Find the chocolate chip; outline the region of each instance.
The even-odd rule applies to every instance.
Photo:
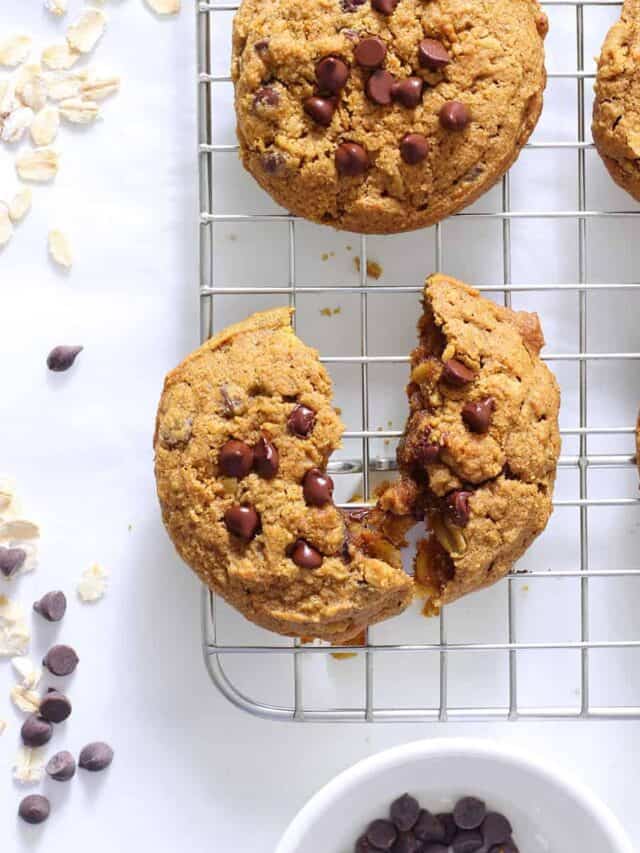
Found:
[[[50,622],[58,622],[63,618],[66,611],[66,598],[63,592],[59,591],[49,591],[38,601],[34,602],[33,607],[34,611],[38,613],[45,619]]]
[[[57,676],[65,676],[71,674],[75,669],[79,661],[79,659],[74,649],[66,645],[59,644],[50,648],[42,662],[45,667],[53,674]]]
[[[395,82],[392,87],[391,94],[394,101],[408,108],[414,108],[420,104],[422,100],[423,82],[421,78],[417,77],[410,77],[403,80]]]
[[[452,522],[457,526],[464,527],[468,524],[470,516],[469,499],[474,492],[462,490],[457,490],[452,492],[445,497],[445,511]],[[475,827],[459,827],[462,828],[476,828]]]
[[[435,816],[444,829],[445,834],[442,842],[446,845],[450,845],[457,832],[457,828],[452,813],[440,813]]]
[[[343,10],[348,13],[353,13],[361,6],[367,1],[365,0],[341,0],[341,6]]]
[[[368,840],[366,836],[361,836],[356,842],[354,850],[354,853],[375,853],[375,850]]]
[[[293,544],[289,555],[295,564],[304,569],[316,569],[322,564],[323,560],[322,554],[310,545],[303,539],[299,539]]]
[[[262,56],[268,51],[269,45],[269,39],[262,39],[254,44],[254,49],[258,54]]]
[[[293,409],[288,418],[287,425],[290,432],[295,435],[301,437],[306,437],[312,430],[315,423],[316,414],[312,409],[300,404]]]
[[[254,96],[253,103],[254,109],[259,109],[264,107],[271,108],[278,106],[280,99],[280,94],[273,86],[264,86],[257,90]]]
[[[423,436],[417,444],[412,449],[411,454],[415,462],[423,466],[428,464],[432,464],[440,459],[441,445],[429,441],[429,432],[427,435]]]
[[[20,803],[18,811],[19,816],[26,822],[30,824],[38,824],[42,823],[49,817],[50,811],[50,802],[45,796],[35,794],[24,797]]]
[[[354,56],[357,63],[361,66],[367,68],[376,68],[383,64],[387,50],[385,43],[378,37],[372,36],[360,40],[354,51]]]
[[[446,129],[454,131],[461,131],[469,124],[471,116],[468,107],[463,103],[456,101],[444,102],[439,112],[439,117],[441,125]]]
[[[406,832],[412,829],[417,822],[420,812],[420,807],[418,801],[406,792],[400,797],[393,801],[390,807],[390,817],[398,830]]]
[[[443,44],[437,40],[428,38],[421,41],[418,47],[418,57],[420,66],[429,70],[434,71],[440,70],[450,63],[451,59]]]
[[[400,832],[398,837],[392,848],[392,853],[423,853],[424,849],[421,842],[417,840],[411,832]],[[443,852],[446,853],[446,847]]]
[[[424,842],[442,842],[445,836],[445,832],[444,828],[436,816],[435,816],[427,810],[422,809],[413,830],[414,835],[420,840]]]
[[[24,564],[26,560],[27,554],[25,550],[21,548],[12,548],[0,546],[0,574],[7,578],[13,576]]]
[[[332,501],[334,485],[333,480],[325,473],[317,468],[313,468],[306,473],[303,482],[303,493],[305,500],[308,505],[319,507],[323,506]]]
[[[474,853],[483,847],[482,837],[478,831],[463,830],[456,835],[451,845],[452,853]]]
[[[340,92],[346,83],[349,75],[349,69],[346,63],[342,60],[333,56],[327,56],[319,61],[316,65],[315,70],[315,74],[318,85],[323,92],[327,92],[332,94],[336,94]]]
[[[81,768],[94,772],[102,771],[111,764],[114,756],[114,751],[109,745],[103,742],[94,742],[87,745],[81,750],[78,763]]]
[[[486,807],[484,802],[475,797],[469,796],[461,799],[457,802],[454,808],[453,813],[454,820],[459,829],[464,830],[473,830],[481,825],[486,815]]]
[[[51,371],[58,372],[63,372],[71,368],[75,361],[78,354],[83,350],[83,346],[69,346],[61,345],[52,349],[47,358],[47,366]]]
[[[45,767],[45,770],[49,777],[57,781],[67,781],[75,775],[76,769],[76,763],[72,754],[67,751],[60,751],[50,758]]]
[[[53,723],[60,723],[69,717],[72,710],[72,706],[68,698],[61,693],[55,690],[51,690],[41,699],[39,710],[40,715],[46,720]]]
[[[490,397],[480,401],[469,402],[464,405],[461,413],[463,421],[472,432],[482,434],[486,433],[489,429],[491,422],[493,412],[495,408],[495,401]]]
[[[422,848],[421,853],[449,853],[449,849],[448,845],[434,842],[428,844]]]
[[[391,821],[379,819],[372,822],[367,829],[366,836],[370,843],[378,850],[386,851],[391,849],[397,837],[397,829]]]
[[[330,126],[337,104],[335,98],[327,98],[319,96],[310,96],[304,100],[303,105],[304,111],[318,124],[324,127]]]
[[[381,105],[389,105],[392,101],[392,90],[394,83],[394,76],[385,70],[378,69],[368,78],[365,88],[367,96],[375,103]]]
[[[389,16],[394,12],[399,0],[371,0],[372,9],[384,15]]]
[[[369,166],[369,157],[366,149],[357,143],[349,142],[343,142],[337,148],[335,154],[335,161],[337,170],[340,175],[348,177],[352,177],[359,176],[365,173]]]
[[[248,506],[234,505],[227,510],[224,515],[224,521],[227,528],[231,533],[237,536],[244,541],[250,541],[255,535],[260,525],[260,519],[258,514],[254,508]]]
[[[519,853],[519,849],[511,838],[510,840],[502,844],[491,847],[489,853]]]
[[[253,465],[254,469],[258,474],[266,479],[271,479],[276,475],[279,465],[279,456],[277,448],[262,435],[253,449],[254,458]]]
[[[493,812],[489,812],[486,816],[482,824],[481,829],[484,845],[488,847],[505,843],[510,839],[512,832],[512,827],[508,819],[501,814]]]
[[[231,439],[222,446],[219,456],[219,463],[222,473],[229,477],[232,477],[240,479],[244,477],[251,471],[254,460],[254,453],[251,447],[241,441],[235,439]]]
[[[453,357],[444,363],[441,375],[441,379],[451,385],[461,387],[471,382],[475,379],[475,373],[462,362]]]
[[[408,133],[402,139],[400,143],[400,151],[403,161],[409,165],[415,165],[423,161],[427,156],[429,148],[428,141],[422,134],[414,133]]]
[[[267,174],[278,177],[282,177],[287,172],[285,156],[281,152],[275,151],[269,151],[261,155],[260,162],[263,169]]]
[[[53,732],[53,727],[50,722],[35,714],[33,714],[26,719],[21,728],[21,738],[26,747],[38,747],[48,743],[52,736]]]

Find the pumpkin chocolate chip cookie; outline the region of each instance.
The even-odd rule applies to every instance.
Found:
[[[598,61],[592,129],[595,144],[613,180],[636,199],[640,200],[640,68],[638,62],[640,51],[640,0],[626,0],[623,5],[621,16],[608,32]]]
[[[278,203],[295,214],[342,229],[373,233],[393,233],[431,225],[474,201],[505,173],[532,132],[539,116],[546,79],[543,44],[548,21],[535,0],[317,0],[303,4],[294,0],[244,0],[234,20],[232,70],[241,158],[246,168]]]
[[[254,622],[273,631],[292,636],[316,637],[338,643],[351,639],[370,624],[401,612],[412,599],[412,579],[403,571],[399,551],[361,514],[345,515],[332,503],[333,484],[325,469],[330,455],[339,445],[343,427],[331,403],[332,384],[314,350],[301,343],[291,328],[289,308],[261,312],[223,331],[194,352],[167,376],[159,407],[154,443],[157,486],[164,522],[181,557],[197,572],[204,582]]]
[[[415,566],[415,582],[429,597],[426,608],[429,613],[471,591],[489,585],[502,578],[546,525],[552,510],[552,497],[560,445],[558,418],[560,395],[555,377],[538,356],[544,341],[537,315],[509,310],[481,297],[476,290],[445,275],[434,275],[427,280],[424,292],[424,313],[419,324],[419,344],[412,354],[412,372],[407,390],[411,412],[397,453],[402,478],[387,488],[379,499],[380,509],[399,515],[425,516],[430,535],[418,545]]]

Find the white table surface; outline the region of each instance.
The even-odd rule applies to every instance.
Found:
[[[17,748],[20,719],[7,699],[13,676],[8,663],[0,663],[0,716],[10,723],[0,742],[0,849],[108,853],[134,850],[254,853],[272,851],[282,830],[311,793],[350,763],[392,744],[439,735],[475,735],[518,743],[579,773],[621,817],[636,843],[640,843],[640,813],[637,807],[639,729],[638,723],[587,723],[343,726],[273,724],[249,717],[231,707],[211,686],[200,658],[199,583],[178,563],[161,525],[154,492],[151,441],[154,413],[164,373],[198,342],[194,17],[189,1],[178,20],[155,21],[139,0],[106,4],[111,21],[96,61],[123,75],[122,93],[104,105],[105,120],[99,126],[61,133],[62,169],[54,186],[34,189],[34,209],[0,257],[0,374],[2,382],[0,467],[16,475],[26,509],[42,521],[41,564],[35,573],[0,587],[27,605],[48,588],[64,588],[71,602],[66,620],[57,628],[34,619],[33,654],[38,658],[55,637],[76,647],[82,661],[68,688],[75,708],[71,719],[57,729],[52,747],[77,750],[90,739],[105,739],[115,747],[115,762],[102,776],[79,773],[71,784],[42,783],[52,802],[52,817],[43,827],[29,828],[16,819],[17,801],[28,791],[12,783],[10,766]],[[64,26],[44,14],[39,3],[5,3],[0,18],[0,30],[23,29],[48,41]],[[113,573],[107,597],[95,606],[80,605],[72,591],[81,571],[97,560]],[[77,260],[70,276],[59,273],[46,258],[46,232],[59,223],[72,238]],[[86,345],[73,372],[55,377],[44,369],[48,349],[62,341]],[[0,152],[0,188],[12,188],[12,162],[3,148]]]

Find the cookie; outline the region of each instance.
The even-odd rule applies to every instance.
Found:
[[[636,199],[640,200],[640,70],[638,64],[638,55],[640,48],[640,2],[636,0],[627,0],[623,5],[620,19],[613,25],[606,36],[598,62],[593,113],[592,132],[597,149],[606,167],[614,181]]]
[[[328,458],[339,445],[344,427],[331,403],[332,384],[316,353],[297,338],[290,325],[291,312],[284,308],[259,313],[221,332],[189,356],[167,376],[159,406],[154,442],[156,480],[164,523],[182,559],[214,590],[252,621],[268,629],[290,636],[315,637],[337,643],[349,640],[372,623],[403,611],[412,598],[412,580],[403,570],[399,552],[372,525],[364,513],[343,514],[332,502],[333,483],[326,472]]]
[[[244,0],[234,19],[232,69],[240,153],[245,167],[281,206],[297,215],[341,229],[370,233],[395,233],[431,225],[474,201],[506,172],[533,131],[540,113],[546,79],[543,44],[548,21],[535,0],[440,0],[316,0],[304,4],[294,0]]]
[[[538,356],[544,341],[537,315],[505,309],[480,296],[476,289],[438,273],[427,280],[424,292],[424,313],[419,324],[419,344],[412,354],[410,382],[407,387],[410,415],[397,452],[401,477],[379,497],[382,510],[400,515],[425,516],[429,536],[419,543],[415,563],[415,582],[428,597],[427,612],[436,614],[441,606],[503,577],[546,525],[552,510],[552,497],[560,446],[558,419],[560,395],[554,376]]]

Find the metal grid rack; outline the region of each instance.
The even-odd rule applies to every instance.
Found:
[[[527,147],[574,151],[577,162],[576,209],[551,210],[511,210],[509,174],[502,179],[499,209],[486,212],[465,211],[456,216],[499,222],[502,263],[501,280],[479,288],[486,292],[498,292],[509,306],[514,293],[567,291],[576,295],[577,352],[545,354],[546,361],[577,363],[577,397],[578,423],[562,430],[564,440],[571,436],[576,453],[561,456],[560,465],[576,472],[577,495],[555,502],[556,507],[575,507],[579,518],[579,561],[575,570],[524,570],[506,578],[507,634],[504,642],[449,642],[446,609],[439,618],[438,641],[429,643],[375,644],[339,648],[364,657],[364,677],[361,701],[354,707],[313,706],[304,701],[303,660],[337,651],[325,645],[279,644],[275,638],[255,643],[226,642],[219,636],[216,597],[204,588],[202,596],[203,645],[206,664],[213,682],[232,703],[253,714],[270,719],[305,721],[410,721],[504,719],[640,718],[640,703],[592,703],[590,691],[590,659],[596,650],[640,650],[640,638],[599,640],[590,629],[589,592],[594,579],[640,577],[640,568],[592,569],[589,563],[589,510],[594,507],[626,507],[639,504],[634,492],[610,498],[594,498],[589,495],[588,472],[596,468],[629,469],[636,464],[632,449],[633,426],[589,427],[588,421],[589,366],[600,361],[615,362],[640,359],[640,352],[589,352],[588,334],[588,295],[596,291],[640,290],[640,283],[589,283],[587,275],[588,221],[636,217],[634,210],[587,210],[586,177],[586,153],[593,146],[587,135],[588,118],[585,114],[585,82],[595,75],[585,70],[585,7],[620,5],[618,0],[546,0],[545,7],[568,7],[575,15],[575,70],[550,72],[549,79],[564,78],[575,81],[577,104],[576,138],[570,141],[530,142]],[[300,221],[288,214],[229,214],[217,212],[214,191],[214,162],[235,151],[235,147],[214,142],[215,84],[228,82],[230,78],[213,72],[213,37],[216,15],[236,10],[238,3],[224,4],[202,0],[197,2],[200,207],[200,280],[202,341],[212,335],[216,326],[215,297],[226,296],[245,298],[247,315],[251,310],[252,294],[279,294],[295,308],[300,295],[337,292],[357,295],[359,302],[359,353],[323,358],[324,363],[357,365],[359,372],[362,429],[345,432],[345,438],[358,440],[360,457],[332,463],[332,474],[359,472],[365,501],[370,498],[372,473],[394,468],[393,458],[371,454],[370,445],[375,438],[398,439],[397,430],[375,431],[369,427],[369,373],[372,365],[407,362],[407,356],[370,355],[372,330],[368,320],[370,299],[398,293],[420,293],[418,283],[370,287],[367,276],[367,237],[359,236],[360,284],[303,286],[296,283],[296,232]],[[216,253],[214,226],[220,223],[254,223],[255,227],[272,222],[284,223],[288,229],[288,278],[280,286],[235,288],[215,285],[214,273]],[[529,285],[512,283],[512,223],[517,220],[569,220],[577,230],[577,281]],[[559,578],[574,578],[579,590],[579,640],[522,643],[517,637],[515,584],[524,578],[547,583]],[[523,706],[518,697],[518,655],[570,650],[580,657],[577,705]],[[420,707],[402,708],[377,705],[374,696],[375,668],[381,655],[435,656],[437,663],[437,699]],[[459,652],[500,652],[508,657],[506,702],[475,702],[457,706],[448,699],[448,672],[451,656]],[[249,697],[226,672],[225,659],[237,656],[285,656],[291,663],[293,701],[282,706]],[[627,438],[628,452],[619,454],[590,453],[589,438]],[[430,229],[433,235],[435,267],[440,269],[444,222]]]

